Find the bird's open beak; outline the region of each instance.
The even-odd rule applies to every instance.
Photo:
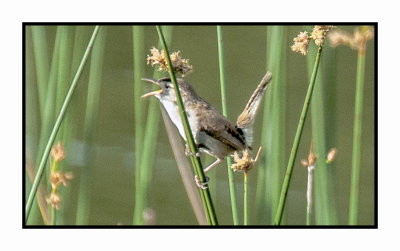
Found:
[[[162,89],[154,91],[153,91],[145,94],[140,97],[143,98],[149,97],[154,95],[158,95],[162,93]],[[152,83],[157,84],[159,87],[160,85],[157,81],[157,80],[149,78],[143,78],[140,80],[142,80]]]

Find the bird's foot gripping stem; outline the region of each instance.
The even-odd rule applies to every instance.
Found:
[[[210,177],[205,176],[206,181],[203,183],[202,183],[197,175],[194,176],[196,177],[194,177],[196,185],[200,188],[204,190],[205,189],[207,189],[207,184],[208,184],[210,179],[208,178]]]
[[[185,154],[187,157],[192,156],[200,157],[200,152],[198,152],[194,154],[192,153],[188,145],[186,143],[185,148]]]

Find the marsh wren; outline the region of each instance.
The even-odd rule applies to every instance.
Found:
[[[184,105],[185,109],[195,142],[199,150],[215,157],[216,161],[203,170],[205,173],[223,161],[225,157],[234,152],[247,149],[251,150],[253,126],[256,113],[263,97],[266,89],[271,80],[271,73],[267,72],[250,98],[243,111],[237,119],[236,126],[232,123],[212,106],[196,94],[193,88],[181,78],[177,78],[177,81]],[[186,138],[182,122],[179,114],[173,82],[168,78],[162,78],[158,80],[147,78],[141,79],[158,85],[161,89],[143,95],[142,98],[153,96],[159,99],[166,110],[172,122],[174,123],[185,142]],[[202,187],[197,181],[198,186]]]

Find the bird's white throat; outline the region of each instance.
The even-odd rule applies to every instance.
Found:
[[[176,102],[174,102],[168,99],[162,99],[161,102],[168,114],[172,122],[174,123],[183,139],[186,141],[186,137],[184,129],[182,122]],[[189,112],[186,108],[186,111],[188,119],[192,132],[192,133],[196,141],[196,136],[198,128],[197,118],[195,113],[193,110],[189,110]]]

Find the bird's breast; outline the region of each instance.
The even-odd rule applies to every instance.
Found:
[[[167,100],[162,102],[162,104],[166,110],[172,122],[174,123],[178,130],[182,138],[186,141],[186,137],[183,125],[176,102]],[[196,138],[198,126],[198,119],[195,112],[189,109],[188,111],[186,108],[186,113],[191,130],[193,135],[196,141]]]

